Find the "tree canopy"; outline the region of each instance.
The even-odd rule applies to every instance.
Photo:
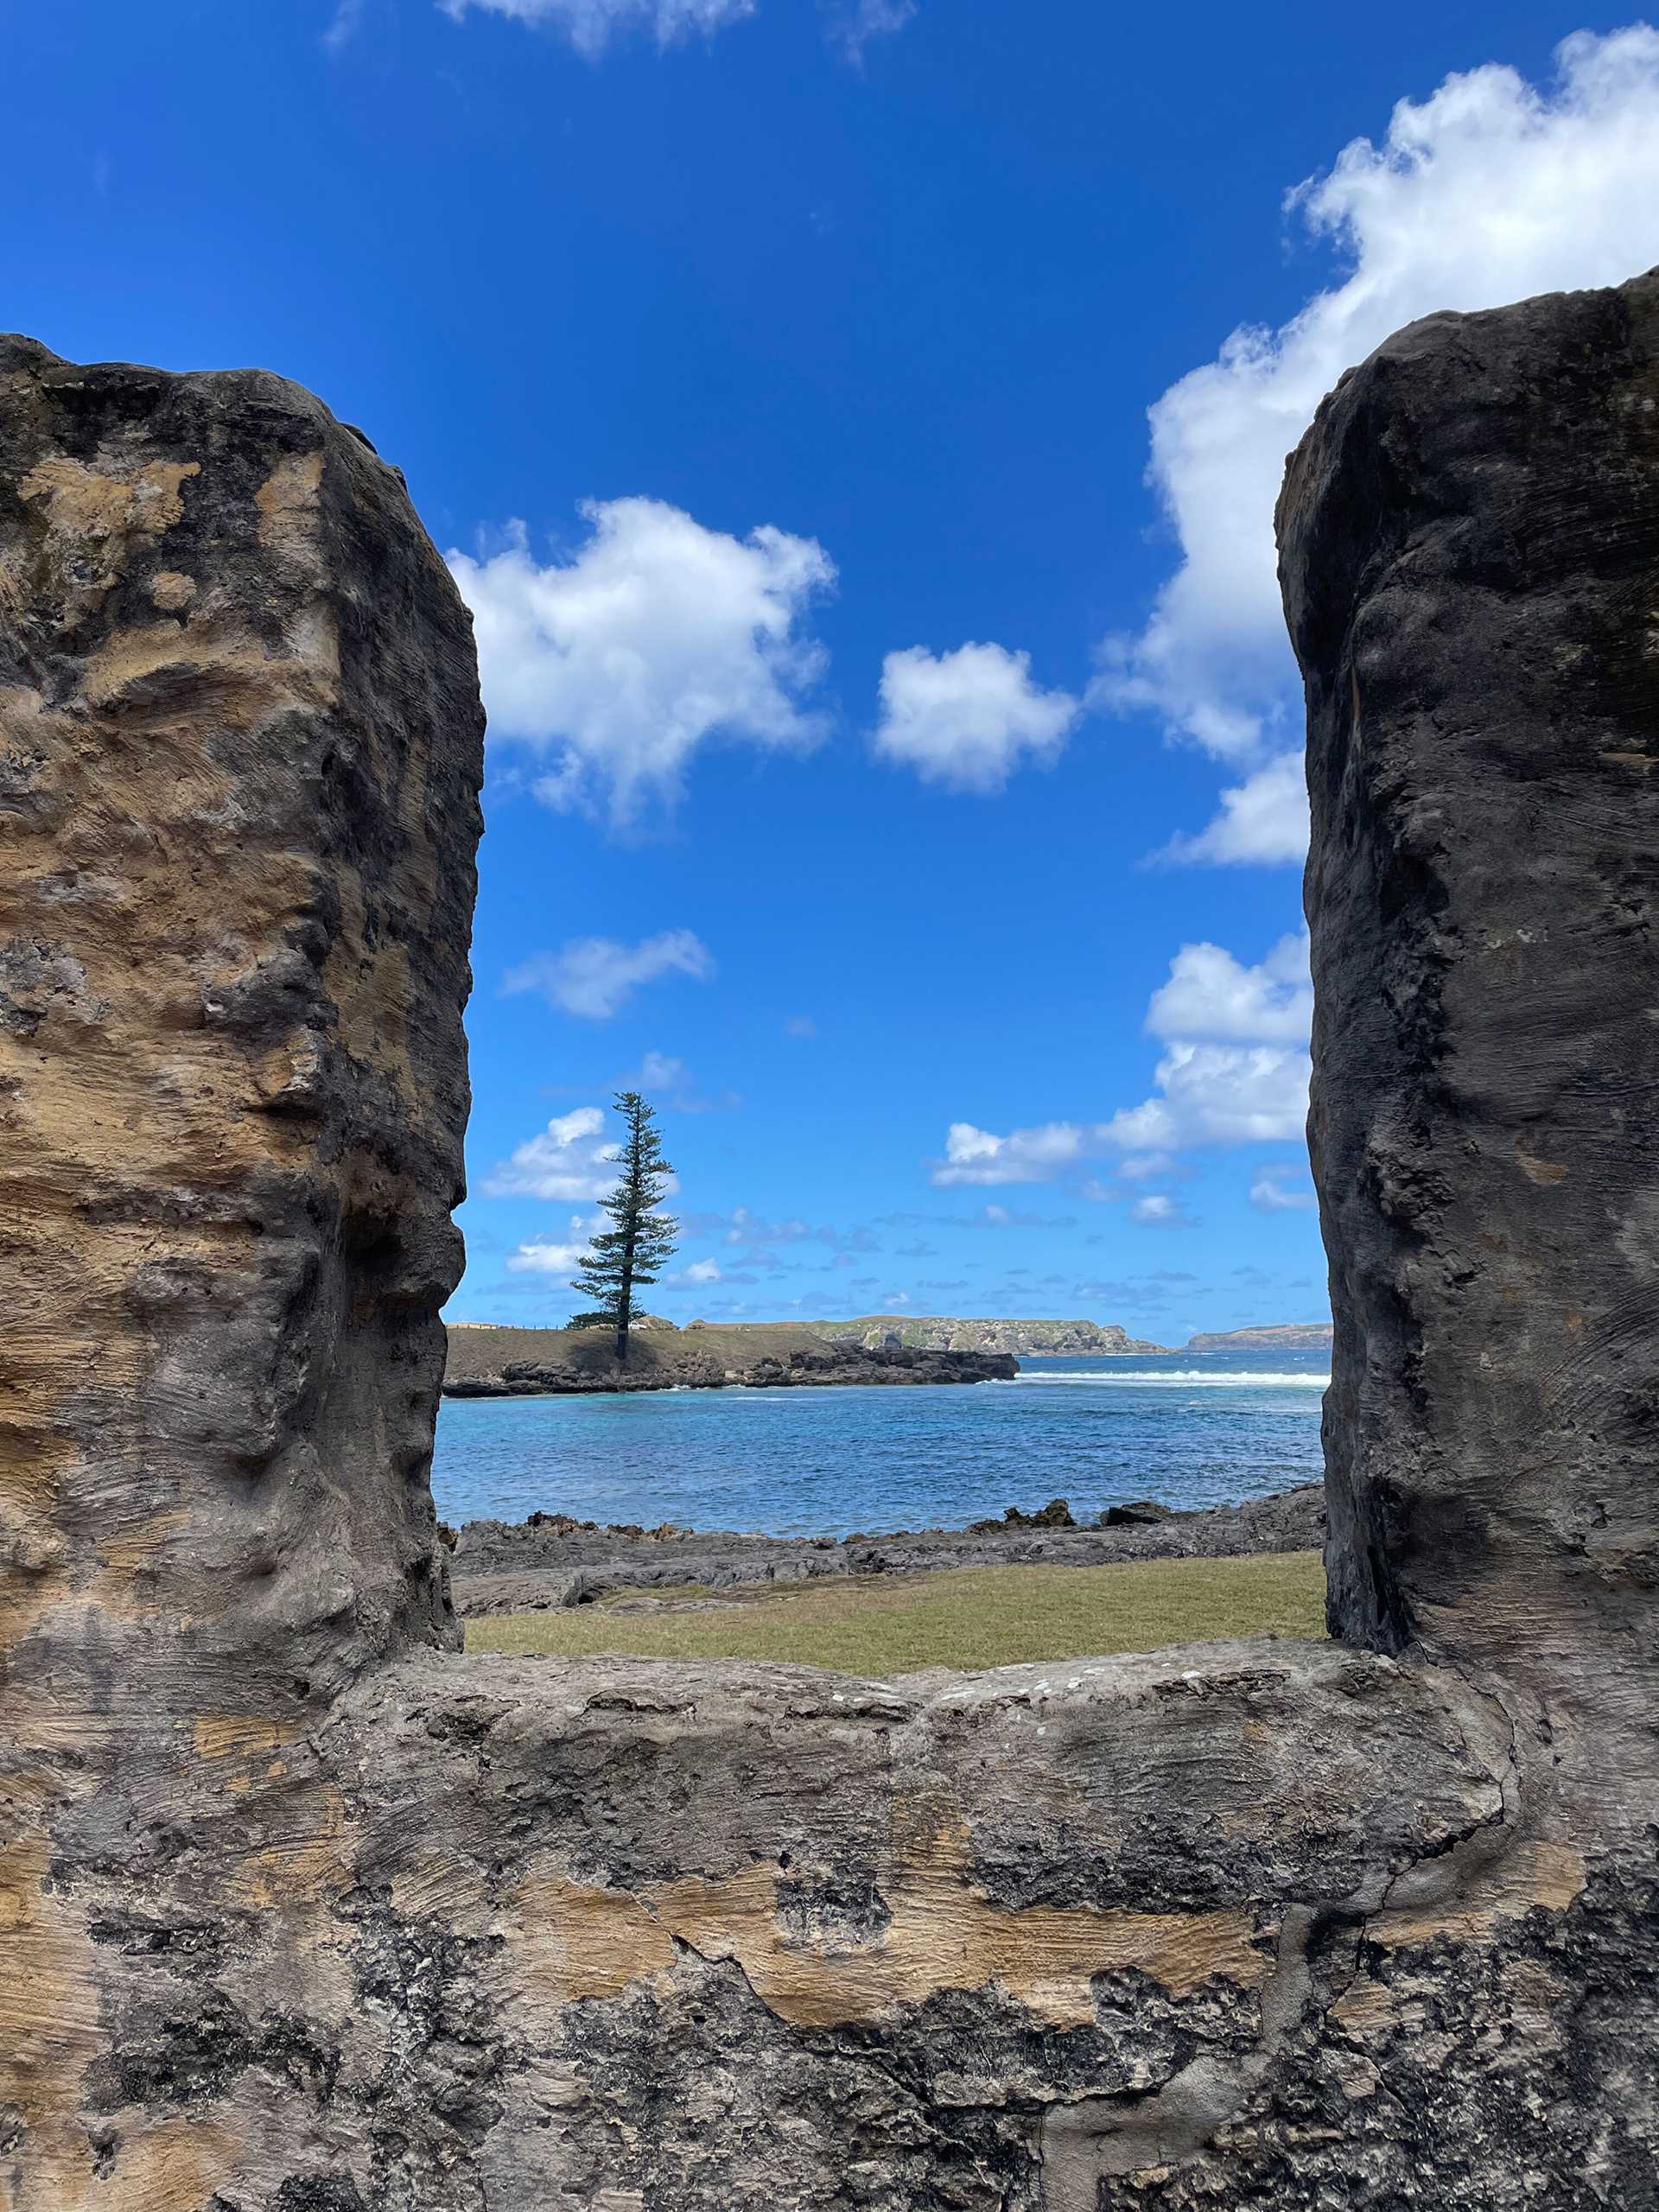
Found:
[[[626,1126],[618,1184],[601,1203],[613,1225],[592,1237],[588,1257],[571,1285],[593,1301],[593,1310],[576,1317],[576,1325],[602,1322],[614,1331],[617,1359],[626,1362],[636,1291],[655,1281],[676,1247],[679,1222],[658,1211],[668,1191],[672,1168],[664,1157],[653,1109],[639,1093],[629,1090],[618,1093],[613,1103]]]

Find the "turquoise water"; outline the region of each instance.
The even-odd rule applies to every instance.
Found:
[[[1319,1398],[1329,1371],[1327,1355],[1280,1353],[1023,1361],[1016,1381],[967,1386],[691,1390],[539,1399],[443,1401],[432,1479],[440,1516],[454,1524],[484,1516],[517,1522],[539,1509],[597,1521],[803,1535],[955,1525],[1065,1495],[1080,1520],[1114,1503],[1148,1496],[1180,1508],[1206,1506],[1265,1494],[1319,1477]]]

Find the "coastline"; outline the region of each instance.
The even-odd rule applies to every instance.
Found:
[[[473,1399],[667,1390],[853,1386],[958,1386],[1015,1377],[1019,1365],[1013,1354],[891,1345],[876,1348],[830,1343],[804,1329],[786,1325],[727,1332],[681,1332],[652,1325],[635,1335],[626,1367],[616,1359],[607,1336],[600,1332],[452,1329],[442,1389],[446,1398]]]
[[[588,1604],[610,1591],[699,1586],[709,1589],[837,1577],[914,1574],[955,1567],[999,1566],[1094,1567],[1134,1560],[1236,1557],[1317,1549],[1325,1541],[1324,1485],[1309,1484],[1234,1505],[1179,1512],[1149,1501],[1109,1510],[1094,1527],[1079,1527],[1037,1515],[975,1523],[960,1529],[931,1529],[855,1535],[781,1537],[732,1531],[582,1523],[565,1515],[540,1513],[517,1525],[481,1518],[443,1532],[455,1610],[465,1618]]]

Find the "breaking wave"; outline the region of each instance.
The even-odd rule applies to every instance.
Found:
[[[1000,1380],[1000,1387],[1016,1388],[1034,1385],[1120,1389],[1266,1388],[1323,1390],[1330,1385],[1330,1375],[1275,1371],[1217,1371],[1195,1370],[1142,1373],[1086,1374],[1049,1371],[1023,1371],[1015,1378]]]

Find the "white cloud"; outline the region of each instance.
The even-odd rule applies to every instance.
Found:
[[[1182,946],[1171,963],[1169,979],[1151,996],[1145,1027],[1167,1045],[1154,1072],[1158,1095],[1114,1116],[1101,1129],[1103,1141],[1134,1154],[1166,1154],[1207,1144],[1290,1141],[1300,1136],[1306,1119],[1309,1068],[1306,1044],[1313,1007],[1306,931],[1285,936],[1255,966],[1243,963],[1223,948],[1206,942]]]
[[[833,16],[830,32],[830,39],[850,61],[861,61],[865,46],[874,38],[894,35],[911,21],[918,11],[917,0],[851,0]]]
[[[999,791],[1025,761],[1046,767],[1056,759],[1079,711],[1077,701],[1063,691],[1044,691],[1031,680],[1029,655],[991,644],[971,643],[937,657],[921,646],[887,654],[880,685],[880,716],[873,741],[877,754],[950,789],[984,794]]]
[[[803,703],[827,664],[823,648],[798,628],[811,600],[835,583],[835,566],[815,542],[763,525],[740,541],[658,499],[630,498],[582,505],[591,534],[572,557],[537,563],[521,524],[512,524],[505,548],[480,560],[451,550],[448,563],[474,616],[482,690],[495,737],[522,741],[549,760],[531,786],[548,804],[607,811],[618,828],[633,823],[649,805],[672,806],[690,760],[706,742],[743,741],[769,750],[803,751],[817,741],[821,726]]]
[[[1130,1209],[1130,1219],[1142,1225],[1169,1229],[1189,1228],[1196,1225],[1192,1217],[1176,1199],[1166,1194],[1150,1193],[1135,1201]]]
[[[706,947],[690,929],[663,931],[632,946],[604,937],[571,940],[557,951],[537,955],[505,974],[500,988],[506,996],[535,990],[559,1010],[588,1020],[606,1020],[615,1014],[637,988],[665,975],[680,974],[702,981],[715,973],[715,963]]]
[[[588,1202],[603,1195],[613,1183],[618,1147],[603,1136],[606,1117],[598,1107],[583,1107],[551,1120],[543,1132],[518,1147],[507,1160],[498,1164],[484,1179],[481,1194],[492,1198],[523,1196],[574,1203]]]
[[[1309,1033],[1313,1004],[1306,931],[1283,938],[1257,966],[1245,966],[1224,949],[1207,941],[1183,946],[1172,962],[1169,980],[1153,994],[1144,1026],[1150,1033],[1164,1039],[1247,1039],[1253,1042],[1306,1041]]]
[[[559,33],[588,59],[596,59],[613,37],[639,29],[653,35],[662,48],[698,33],[709,37],[724,26],[746,19],[755,12],[756,0],[436,0],[440,10],[459,23],[472,8]],[[917,14],[918,0],[849,0],[833,10],[826,35],[849,61],[861,62],[865,46],[873,39],[897,33]]]
[[[1306,1171],[1300,1166],[1281,1165],[1267,1166],[1257,1171],[1249,1185],[1249,1199],[1251,1205],[1262,1211],[1310,1211],[1317,1208],[1318,1200],[1311,1187],[1287,1187],[1291,1178],[1303,1179]]]
[[[721,1270],[717,1262],[710,1258],[692,1263],[685,1268],[676,1280],[689,1285],[708,1285],[722,1281]]]
[[[1309,816],[1303,753],[1298,748],[1274,755],[1240,783],[1222,789],[1219,812],[1204,830],[1191,836],[1177,835],[1154,857],[1166,864],[1202,862],[1220,865],[1300,863],[1307,847]]]
[[[366,0],[338,0],[338,4],[329,24],[322,35],[322,43],[330,52],[340,52],[349,43],[361,27]]]
[[[1309,1070],[1306,1049],[1259,1046],[1230,1046],[1179,1040],[1173,1042],[1154,1071],[1158,1094],[1132,1109],[1122,1109],[1100,1127],[1101,1143],[1136,1152],[1150,1148],[1174,1151],[1203,1145],[1288,1141],[1300,1135],[1306,1116]]]
[[[470,7],[562,33],[579,52],[592,59],[602,52],[613,35],[637,29],[647,30],[663,47],[697,32],[706,35],[754,13],[755,0],[437,0],[443,12],[461,22]]]
[[[509,1272],[545,1274],[569,1278],[591,1257],[587,1240],[603,1222],[603,1217],[586,1217],[577,1214],[571,1218],[570,1230],[574,1242],[562,1243],[543,1238],[531,1239],[521,1243],[505,1262]]]
[[[1050,1180],[1058,1171],[1083,1159],[1090,1147],[1090,1131],[1071,1123],[1052,1123],[1036,1128],[1014,1130],[1005,1136],[985,1131],[967,1122],[952,1122],[948,1132],[944,1162],[934,1169],[931,1179],[935,1185],[990,1185]]]
[[[1312,1010],[1306,934],[1287,935],[1254,967],[1211,943],[1183,946],[1171,963],[1169,979],[1151,996],[1145,1027],[1166,1046],[1155,1070],[1155,1095],[1097,1123],[1056,1122],[997,1135],[965,1122],[950,1125],[944,1161],[932,1171],[935,1185],[1046,1182],[1102,1154],[1122,1152],[1121,1176],[1135,1182],[1171,1172],[1173,1154],[1197,1147],[1293,1141],[1300,1136],[1306,1115],[1309,1065],[1306,1041]],[[1110,1198],[1119,1192],[1093,1183],[1084,1195]]]
[[[1169,1173],[1174,1164],[1170,1155],[1160,1153],[1141,1154],[1133,1154],[1126,1156],[1117,1163],[1116,1173],[1120,1178],[1129,1181],[1139,1182]]]
[[[639,1068],[619,1084],[619,1088],[646,1091],[675,1090],[688,1077],[688,1071],[683,1060],[651,1050],[645,1054]]]
[[[1248,772],[1224,797],[1222,813],[1196,837],[1177,841],[1166,857],[1218,861],[1294,860],[1301,852],[1302,805],[1289,763],[1299,698],[1276,590],[1272,516],[1285,461],[1325,391],[1397,327],[1432,311],[1481,309],[1548,290],[1617,283],[1659,261],[1659,31],[1639,23],[1603,37],[1579,32],[1558,48],[1556,80],[1541,91],[1510,68],[1492,65],[1448,78],[1426,101],[1396,105],[1384,142],[1352,141],[1329,169],[1290,194],[1287,206],[1315,238],[1332,242],[1346,272],[1280,328],[1238,328],[1213,362],[1181,378],[1152,408],[1151,480],[1180,541],[1182,559],[1139,635],[1107,640],[1090,702],[1155,714],[1168,728]]]

